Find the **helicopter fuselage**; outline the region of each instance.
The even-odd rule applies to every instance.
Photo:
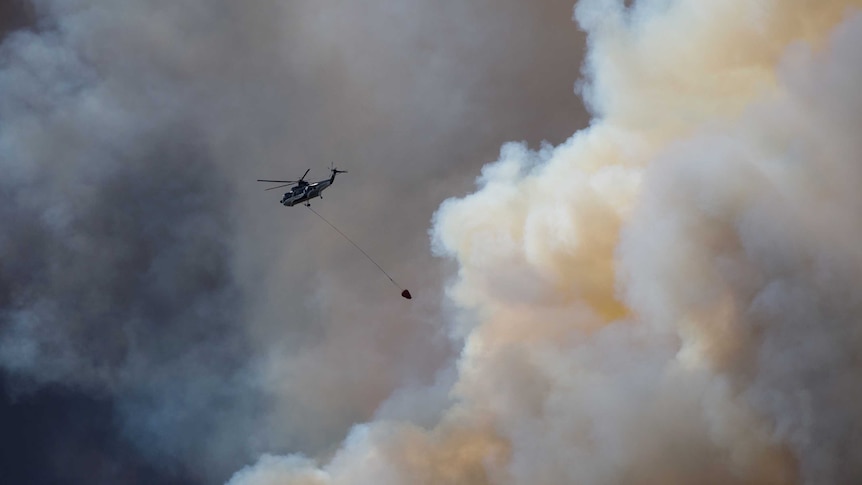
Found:
[[[284,206],[291,207],[299,203],[306,202],[311,199],[318,197],[322,198],[321,193],[333,183],[331,179],[317,182],[303,186],[298,186],[285,193],[281,201]]]
[[[304,179],[310,169],[306,171],[299,180],[284,180],[258,179],[257,182],[277,183],[284,184],[273,187],[264,190],[272,190],[290,185],[293,187],[289,191],[285,192],[280,202],[284,206],[291,207],[299,203],[305,202],[305,205],[310,205],[308,200],[318,197],[322,198],[322,192],[334,183],[335,178],[337,174],[347,172],[333,167],[330,168],[331,175],[328,179],[324,179],[313,183],[306,182]]]

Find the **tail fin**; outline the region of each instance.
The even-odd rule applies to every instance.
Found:
[[[333,183],[335,178],[338,173],[347,173],[347,171],[341,170],[338,169],[331,166],[330,170],[331,170],[330,184]]]

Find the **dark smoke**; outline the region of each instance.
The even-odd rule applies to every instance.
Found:
[[[494,157],[501,142],[512,139],[560,141],[584,120],[580,102],[572,95],[581,37],[571,22],[571,4],[558,0],[532,3],[476,1],[463,5],[416,0],[395,5],[384,1],[359,6],[344,2],[234,2],[49,1],[0,5],[0,372],[5,398],[0,413],[17,423],[3,437],[4,455],[22,483],[130,483],[217,482],[264,453],[316,452],[333,448],[354,422],[369,419],[396,388],[431,388],[453,349],[439,323],[442,271],[427,252],[427,223],[440,200],[466,190],[478,165]],[[295,177],[309,167],[315,180],[331,162],[351,172],[319,201],[326,213],[422,296],[407,306],[384,301],[391,293],[358,258],[304,213],[277,206],[278,194],[264,193],[252,181],[261,177]],[[394,398],[383,410],[394,415],[408,411]]]

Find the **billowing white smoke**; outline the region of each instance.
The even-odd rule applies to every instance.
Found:
[[[499,161],[484,169],[477,193],[442,204],[431,231],[440,253],[456,259],[461,269],[448,294],[464,310],[450,330],[465,339],[448,405],[435,425],[426,427],[387,417],[356,427],[331,460],[268,456],[232,477],[231,485],[317,484],[806,483],[856,483],[862,481],[862,360],[862,245],[862,139],[857,132],[862,124],[862,16],[851,1],[645,0],[628,9],[621,1],[589,0],[579,4],[575,16],[591,37],[585,94],[595,113],[594,124],[561,145],[533,152],[519,145],[505,145]]]

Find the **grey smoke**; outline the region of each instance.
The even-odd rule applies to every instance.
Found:
[[[514,1],[440,5],[425,1],[372,3],[360,6],[345,2],[103,2],[33,2],[38,21],[31,29],[6,34],[0,49],[0,364],[23,398],[45,386],[63,386],[113,400],[120,411],[122,433],[157,464],[188,469],[206,480],[221,478],[265,452],[319,452],[337,444],[352,423],[368,419],[396,388],[434,389],[435,381],[448,382],[445,367],[453,348],[439,322],[443,270],[429,256],[426,233],[431,214],[441,199],[464,191],[478,165],[493,158],[501,141],[514,138],[559,140],[583,122],[580,103],[571,93],[578,66],[580,35],[570,22],[571,4],[556,0],[526,5]],[[278,194],[262,192],[256,177],[294,178],[307,168],[316,179],[331,162],[351,172],[326,193],[320,209],[363,245],[420,298],[412,308],[400,305],[388,282],[309,213],[277,206]],[[393,415],[418,414],[396,398],[379,412]]]

